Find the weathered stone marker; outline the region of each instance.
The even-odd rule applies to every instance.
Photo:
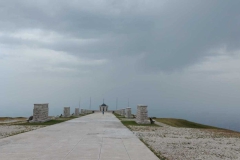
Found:
[[[34,104],[33,115],[33,119],[29,122],[45,122],[51,119],[48,118],[49,107],[48,109],[48,103],[44,104]]]
[[[64,107],[63,116],[66,117],[70,117],[70,107]]]
[[[124,116],[125,116],[126,112],[125,114],[125,109],[122,109],[122,111],[121,115]]]
[[[79,108],[75,108],[75,116],[79,116]]]
[[[150,122],[148,120],[148,115],[147,106],[145,105],[138,105],[137,107],[136,122],[139,124],[149,124]]]
[[[131,112],[131,108],[126,108],[125,110],[126,112],[125,117],[128,118],[132,118]]]

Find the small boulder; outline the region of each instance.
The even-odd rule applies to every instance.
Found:
[[[30,116],[27,121],[29,122],[29,121],[33,120],[33,116]]]

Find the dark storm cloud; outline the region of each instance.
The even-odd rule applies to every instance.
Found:
[[[101,1],[89,3],[85,1],[78,2],[56,1],[44,1],[40,2],[24,1],[11,1],[1,2],[0,27],[1,31],[9,32],[26,29],[36,28],[48,32],[53,31],[62,36],[50,43],[46,43],[28,40],[20,40],[15,37],[0,38],[0,43],[6,43],[27,44],[51,49],[57,51],[63,51],[69,54],[78,55],[83,57],[96,58],[102,57],[110,59],[113,59],[119,56],[138,55],[143,55],[138,64],[143,70],[150,71],[171,71],[184,68],[197,62],[209,54],[209,50],[226,46],[228,50],[232,50],[239,49],[240,35],[239,27],[240,23],[240,12],[239,10],[240,2],[236,0],[228,1],[220,0],[206,1],[193,1],[187,0],[185,1],[152,1],[147,3],[144,1],[121,2],[117,1]],[[73,37],[75,39],[90,40],[88,44],[80,41],[72,41]]]
[[[49,115],[61,115],[63,106],[78,107],[80,95],[83,101],[82,108],[89,108],[89,97],[92,96],[92,107],[96,110],[104,97],[110,107],[114,109],[116,97],[119,97],[119,107],[123,108],[127,107],[127,99],[130,98],[130,103],[134,114],[137,104],[141,103],[149,105],[149,116],[172,117],[197,120],[201,123],[205,121],[219,121],[218,126],[222,121],[239,122],[240,84],[239,77],[240,65],[240,43],[240,17],[240,0],[201,0],[197,1],[189,0],[99,0],[94,1],[84,0],[79,1],[73,0],[68,1],[64,0],[9,0],[0,2],[0,116],[18,116],[23,115],[29,117],[32,113],[32,104],[46,102],[51,104]],[[224,107],[228,112],[228,116],[224,118],[218,115],[225,115]],[[203,116],[208,112],[210,116]],[[22,110],[20,114],[16,109]],[[218,125],[213,123],[208,125]]]
[[[164,16],[160,16],[159,20],[156,24],[156,31],[148,39],[152,38],[146,46],[146,57],[143,59],[141,64],[146,64],[143,66],[149,69],[162,70],[175,70],[193,64],[200,60],[205,56],[209,54],[209,50],[216,48],[220,48],[222,45],[226,45],[228,49],[239,49],[240,36],[240,32],[238,28],[239,24],[239,10],[237,9],[239,5],[239,1],[231,1],[230,3],[226,1],[197,1],[199,2],[188,1],[188,3],[183,3],[183,1],[176,2],[163,11]]]

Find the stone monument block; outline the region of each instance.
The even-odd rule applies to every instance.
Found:
[[[63,116],[66,117],[70,117],[70,107],[64,107]]]
[[[121,115],[124,116],[125,116],[125,109],[120,110],[122,111]]]
[[[125,117],[128,118],[132,118],[131,109],[132,108],[126,108],[125,110],[126,112]]]
[[[149,124],[150,122],[148,120],[148,115],[147,106],[145,105],[138,105],[137,107],[136,122],[139,124]]]
[[[75,116],[79,116],[79,108],[75,108]]]
[[[48,109],[48,103],[44,104],[34,104],[33,115],[33,119],[29,122],[45,122],[51,119],[48,118],[49,107]]]

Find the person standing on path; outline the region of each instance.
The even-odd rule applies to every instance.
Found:
[[[103,114],[104,116],[104,108],[102,112]]]

